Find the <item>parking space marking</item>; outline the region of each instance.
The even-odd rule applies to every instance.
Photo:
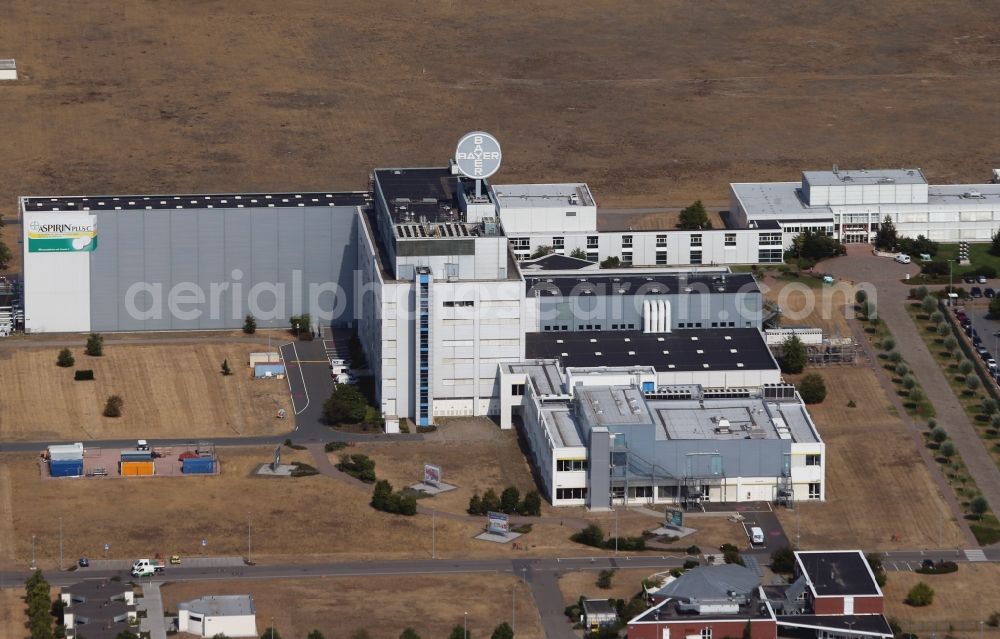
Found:
[[[309,406],[310,400],[303,371],[301,366],[297,366],[302,384],[302,390],[306,399],[305,405],[294,410],[294,415],[299,415]],[[297,363],[300,361],[298,355],[296,346],[294,342],[291,342],[282,346],[291,346],[294,353],[295,359],[285,363]],[[301,394],[295,393],[291,387],[290,372],[287,376],[289,383],[289,390],[293,400],[293,407],[296,405],[295,398]]]

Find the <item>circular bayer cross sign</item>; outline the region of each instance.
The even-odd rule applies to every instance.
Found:
[[[502,156],[500,145],[494,136],[484,132],[471,132],[462,137],[457,146],[455,156],[456,163],[459,170],[465,176],[476,179],[484,179],[493,175],[499,168]]]

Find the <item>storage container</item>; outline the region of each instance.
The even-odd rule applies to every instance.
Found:
[[[124,461],[120,463],[120,474],[123,476],[150,476],[154,474],[154,463],[151,461]]]
[[[182,472],[185,474],[213,474],[215,465],[215,459],[208,457],[192,457],[183,459],[182,466]]]
[[[84,452],[84,448],[82,443],[76,443],[65,445],[54,445],[48,447],[49,459],[58,461],[67,460],[82,460]]]
[[[74,477],[83,475],[83,462],[81,458],[80,460],[54,460],[49,462],[50,475],[53,477]]]

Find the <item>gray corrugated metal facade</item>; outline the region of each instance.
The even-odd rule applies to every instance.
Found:
[[[353,275],[358,258],[354,239],[357,223],[355,206],[316,206],[287,208],[232,208],[157,210],[95,211],[100,240],[99,249],[90,254],[91,294],[91,331],[112,331],[240,328],[247,313],[255,314],[259,326],[288,326],[288,317],[308,312],[335,325],[353,321]],[[328,320],[310,304],[311,297],[319,299],[319,308],[331,314]],[[333,284],[338,288],[341,300],[334,302]]]

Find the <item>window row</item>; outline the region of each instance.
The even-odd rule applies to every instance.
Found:
[[[573,499],[586,499],[587,495],[587,488],[558,488],[556,491],[556,500]]]
[[[588,463],[586,459],[557,459],[556,470],[560,472],[584,471],[588,469]]]

